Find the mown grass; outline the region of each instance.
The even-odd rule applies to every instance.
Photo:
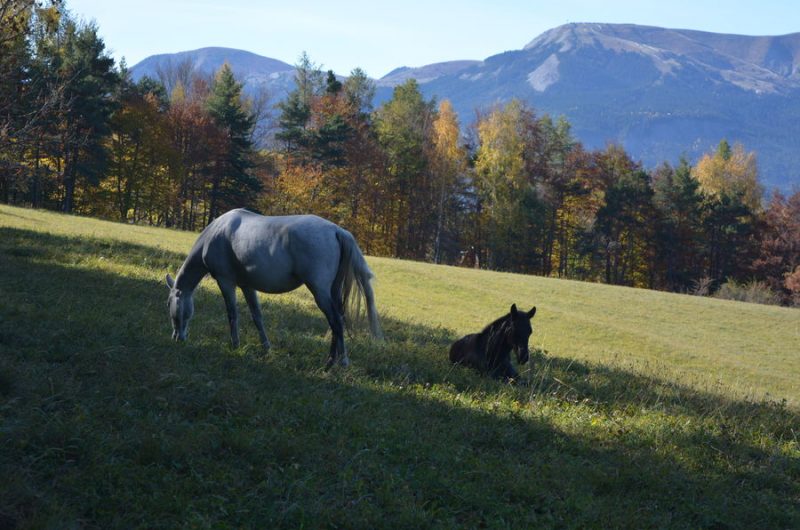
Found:
[[[243,348],[230,350],[222,301],[210,281],[199,292],[188,344],[171,343],[163,275],[177,268],[196,235],[103,222],[0,206],[0,477],[0,527],[397,527],[563,527],[788,528],[800,526],[800,459],[797,375],[800,361],[800,312],[794,310],[392,260],[369,259],[379,278],[376,289],[388,341],[375,344],[359,333],[348,339],[353,367],[323,371],[327,343],[324,319],[304,292],[264,298],[264,312],[274,350],[263,356],[252,326],[243,318]],[[506,386],[446,363],[448,343],[502,313],[510,303],[539,306],[531,344],[536,352],[524,386]]]

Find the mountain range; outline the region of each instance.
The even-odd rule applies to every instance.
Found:
[[[743,36],[625,24],[572,23],[542,33],[520,50],[508,51],[480,60],[460,60],[415,67],[399,67],[377,81],[376,105],[390,98],[394,87],[410,78],[416,78],[425,96],[450,100],[466,126],[473,118],[476,111],[516,98],[526,101],[538,112],[565,116],[572,125],[574,135],[589,148],[599,148],[610,142],[618,143],[650,169],[665,160],[675,163],[682,154],[694,162],[723,138],[757,152],[761,178],[767,186],[790,190],[800,185],[800,32],[782,36]],[[193,51],[149,57],[131,68],[134,79],[147,75],[155,77],[171,65],[190,64],[201,72],[213,72],[226,60],[249,91],[265,88],[278,101],[293,88],[293,67],[286,63],[239,50],[206,48]]]

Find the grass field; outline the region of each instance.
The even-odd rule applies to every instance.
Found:
[[[328,328],[307,291],[261,298],[273,350],[264,356],[243,304],[241,349],[229,348],[224,304],[212,282],[206,281],[197,296],[189,343],[173,344],[166,312],[165,272],[175,272],[197,234],[123,225],[0,205],[0,478],[0,528],[83,527],[327,527],[342,528],[551,527],[800,528],[800,310],[370,257],[387,342],[376,344],[360,333],[348,338],[352,367],[324,372]],[[447,363],[449,342],[501,315],[512,304],[538,307],[531,344],[534,360],[519,386],[503,385]]]

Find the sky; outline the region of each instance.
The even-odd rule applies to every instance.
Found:
[[[130,67],[150,55],[183,51],[210,46],[237,48],[294,64],[304,50],[317,65],[343,75],[358,67],[376,79],[401,66],[418,66],[450,60],[481,59],[506,51],[519,49],[546,30],[570,22],[628,23],[746,35],[777,35],[800,32],[800,1],[796,0],[620,0],[493,0],[397,0],[390,2],[347,0],[285,0],[281,1],[235,0],[138,0],[132,3],[113,0],[66,0],[66,7],[77,17],[96,23],[109,51],[118,61],[124,57]]]

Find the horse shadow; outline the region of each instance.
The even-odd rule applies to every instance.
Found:
[[[736,402],[616,368],[576,362],[540,351],[534,354],[529,386],[512,387],[449,364],[446,350],[457,335],[452,330],[383,317],[386,343],[376,343],[357,333],[349,341],[354,364],[349,370],[324,371],[327,324],[309,300],[270,296],[264,307],[274,351],[263,356],[255,331],[246,326],[241,349],[229,348],[223,303],[212,285],[198,293],[195,329],[188,345],[177,345],[170,340],[161,272],[182,259],[179,254],[137,245],[0,228],[0,400],[4,437],[0,465],[7,479],[0,486],[0,521],[7,526],[38,526],[51,519],[77,525],[172,526],[194,520],[213,525],[290,527],[307,526],[396,526],[755,527],[767,517],[784,528],[799,524],[797,464],[729,432],[671,433],[674,450],[666,451],[635,435],[599,441],[585,430],[565,428],[563,417],[525,407],[595,407],[598,412],[628,412],[637,407],[701,423],[714,410],[730,423],[762,421],[765,435],[780,436],[783,426],[796,425],[797,413],[777,405]],[[115,266],[136,262],[153,271],[151,276],[119,275],[111,268],[91,266],[100,257]],[[492,413],[491,403],[504,400],[528,403],[516,412]],[[768,466],[785,466],[784,479],[766,473]]]

